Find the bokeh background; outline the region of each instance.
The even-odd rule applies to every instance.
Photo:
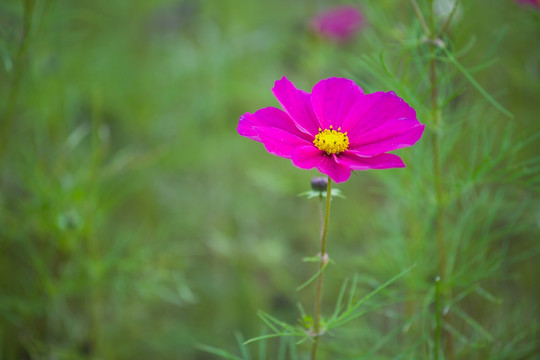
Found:
[[[260,309],[295,324],[298,318],[297,301],[311,310],[313,288],[295,292],[295,288],[316,272],[316,266],[301,260],[318,252],[318,201],[299,197],[317,172],[295,169],[288,160],[269,155],[261,145],[236,134],[239,115],[278,104],[271,92],[274,81],[285,76],[307,92],[320,79],[336,75],[353,78],[367,91],[392,90],[412,103],[428,129],[419,146],[399,151],[409,166],[405,169],[358,173],[339,187],[347,199],[336,199],[332,210],[328,251],[335,262],[326,280],[325,303],[333,303],[344,278],[360,273],[360,287],[368,290],[415,263],[419,266],[373,312],[351,328],[363,339],[346,348],[372,349],[383,336],[402,326],[414,314],[429,319],[436,266],[429,208],[433,202],[430,152],[429,95],[426,73],[420,70],[428,52],[420,50],[421,29],[408,1],[348,1],[364,13],[365,26],[344,43],[326,39],[308,26],[316,13],[344,2],[321,1],[175,0],[119,1],[48,0],[0,1],[0,192],[0,359],[217,359],[196,347],[202,343],[238,352],[234,333],[250,338],[261,334],[264,327],[256,313]],[[451,204],[447,229],[471,241],[454,246],[457,278],[454,295],[464,294],[463,307],[472,320],[455,327],[463,358],[495,358],[538,359],[539,322],[538,167],[528,168],[527,177],[501,171],[539,156],[538,139],[525,140],[540,130],[540,20],[538,9],[508,0],[463,2],[449,31],[450,48],[483,88],[515,116],[502,115],[457,69],[442,84],[457,91],[446,105],[445,119],[452,134],[444,172],[450,188],[468,189],[458,172],[476,164],[468,179],[476,180],[487,162],[498,176]],[[415,333],[400,332],[371,358],[394,358],[408,348],[426,354],[433,333],[428,321],[421,320]],[[397,89],[378,61],[383,54],[398,74],[404,65],[413,67],[411,75],[401,77],[403,87]],[[485,155],[470,159],[471,148]],[[327,358],[360,358],[351,354]],[[350,332],[340,339],[354,339]],[[418,1],[424,10],[428,1]]]

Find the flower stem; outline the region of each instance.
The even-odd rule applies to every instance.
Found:
[[[322,300],[323,269],[328,259],[326,255],[326,243],[331,201],[331,190],[332,182],[330,178],[328,178],[326,204],[323,229],[321,239],[320,264],[320,273],[318,277],[315,304],[314,327],[314,341],[312,347],[311,360],[315,360],[317,352],[320,334],[320,316]]]
[[[319,225],[320,223],[319,230],[319,235],[321,238],[324,231],[324,199],[321,192],[318,203],[319,219]]]
[[[436,220],[437,232],[437,239],[439,255],[439,274],[443,280],[445,280],[446,256],[444,233],[444,213],[442,181],[442,171],[440,161],[440,140],[442,128],[442,122],[438,100],[439,94],[437,72],[437,65],[435,53],[436,48],[434,36],[436,36],[433,21],[433,7],[431,12],[431,36],[432,44],[430,50],[430,74],[432,113],[433,126],[435,129],[435,136],[433,140],[433,163],[434,181],[437,205],[437,216]]]

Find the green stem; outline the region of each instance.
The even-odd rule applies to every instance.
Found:
[[[430,73],[432,105],[432,112],[433,126],[435,129],[435,135],[433,139],[433,164],[434,182],[437,207],[436,221],[437,233],[437,240],[439,256],[439,274],[445,281],[446,257],[446,249],[444,229],[444,218],[445,216],[443,200],[442,171],[440,161],[440,140],[442,128],[442,120],[440,115],[440,111],[438,103],[438,82],[436,70],[436,63],[434,51],[435,44],[431,48]]]
[[[320,318],[322,299],[323,271],[325,265],[328,260],[326,253],[326,240],[328,228],[330,210],[331,200],[331,193],[332,181],[329,177],[328,179],[326,203],[323,232],[321,238],[320,265],[320,273],[318,277],[315,304],[314,327],[314,341],[312,347],[311,360],[315,360],[317,352],[320,334]]]
[[[319,197],[318,209],[319,213],[319,221],[320,227],[319,231],[319,235],[321,238],[324,231],[324,199],[321,191],[321,195]]]
[[[443,192],[441,180],[442,178],[442,171],[440,161],[440,140],[442,124],[438,100],[439,95],[436,58],[435,54],[436,46],[434,41],[436,36],[435,32],[433,6],[433,1],[430,1],[430,56],[429,71],[431,90],[431,108],[432,124],[435,131],[435,135],[433,139],[432,149],[433,155],[433,165],[434,181],[437,206],[436,222],[437,232],[437,239],[439,258],[439,275],[444,281],[445,277],[446,255],[444,233],[444,217]]]

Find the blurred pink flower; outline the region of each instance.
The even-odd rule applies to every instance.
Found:
[[[378,92],[370,94],[364,94],[362,89],[351,80],[340,78],[331,78],[319,81],[314,87],[311,94],[297,88],[286,78],[276,81],[272,91],[285,111],[274,107],[263,108],[253,113],[245,113],[240,117],[237,129],[240,135],[262,143],[271,154],[290,159],[294,165],[302,169],[310,169],[315,168],[336,182],[345,182],[354,170],[384,169],[405,166],[400,157],[386,152],[414,145],[420,139],[425,127],[417,120],[415,111],[402,99],[393,92]]]
[[[516,0],[518,3],[529,4],[540,8],[540,0]]]
[[[313,30],[325,37],[339,41],[344,41],[352,37],[352,35],[362,28],[364,24],[364,18],[358,9],[353,6],[340,6],[324,11],[311,19],[310,26]]]

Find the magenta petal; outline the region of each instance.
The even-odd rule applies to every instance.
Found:
[[[384,169],[393,168],[405,167],[405,165],[399,156],[392,154],[381,154],[369,157],[363,156],[359,153],[355,151],[347,151],[336,157],[336,161],[340,164],[347,167],[352,170]]]
[[[294,165],[302,169],[311,169],[318,166],[321,162],[323,157],[324,157],[324,153],[315,147],[313,146],[303,146],[297,148],[293,154],[292,161]]]
[[[408,124],[411,127],[421,124],[417,121],[415,111],[405,102],[393,92],[383,93],[385,92],[378,92],[362,96],[355,104],[347,116],[342,126],[344,130],[348,132],[349,138],[353,142],[359,137],[382,126],[386,123],[392,121],[394,122],[405,121],[404,125]]]
[[[238,133],[241,135],[256,141],[261,141],[257,133],[253,127],[256,121],[256,119],[253,114],[249,113],[245,113],[240,117],[239,122],[237,128]]]
[[[335,155],[328,155],[313,146],[303,146],[297,148],[294,153],[292,159],[293,164],[298,167],[304,169],[308,169],[317,168],[320,172],[329,176],[333,180],[337,182],[345,182],[350,176],[350,169],[337,163]]]
[[[276,81],[272,91],[282,106],[293,120],[298,128],[305,132],[314,136],[316,135],[320,126],[319,122],[313,110],[311,102],[311,95],[304,91],[296,88],[293,83],[289,81],[285,76],[280,80]]]
[[[241,116],[237,129],[240,135],[242,135],[257,141],[261,141],[259,136],[255,129],[257,127],[263,127],[278,128],[308,140],[312,137],[300,131],[295,125],[293,121],[288,114],[281,110],[273,107],[268,107],[259,110],[253,114],[247,113]]]
[[[291,159],[296,148],[300,146],[305,146],[311,143],[299,137],[284,130],[276,128],[259,127],[255,127],[255,131],[257,131],[261,140],[267,150],[271,153],[275,155]]]
[[[330,78],[328,79],[319,81],[312,90],[311,101],[316,114],[321,124],[322,129],[327,129],[331,125],[336,129],[342,126],[344,120],[352,107],[363,94],[362,89],[351,80],[340,78]]]
[[[337,183],[344,182],[348,180],[351,174],[351,170],[349,167],[342,165],[337,162],[337,156],[335,155],[327,156],[329,155],[324,155],[321,164],[317,168],[320,172],[329,176],[333,180]]]
[[[413,145],[420,139],[424,131],[425,126],[419,123],[413,123],[409,121],[398,121],[387,122],[382,126],[356,138],[349,148],[365,155],[372,155],[390,151]]]

